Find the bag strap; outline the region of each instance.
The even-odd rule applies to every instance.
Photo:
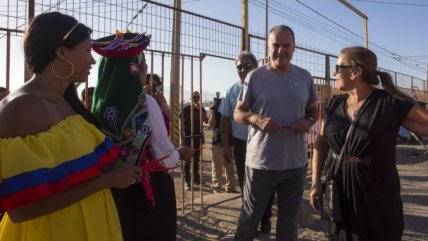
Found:
[[[337,174],[342,161],[342,159],[344,152],[346,146],[349,140],[349,137],[354,128],[355,124],[356,116],[351,123],[351,124],[346,135],[345,140],[340,152],[338,159],[338,163],[336,164],[335,169],[333,173],[333,178],[335,178]]]
[[[339,169],[342,162],[343,157],[345,149],[349,141],[351,133],[355,128],[358,118],[359,120],[360,115],[362,112],[367,106],[370,98],[373,94],[375,91],[374,89],[366,99],[361,107],[354,116],[350,126],[346,135],[344,143],[342,147],[338,158],[338,162],[333,173],[333,177],[334,179],[337,175]]]

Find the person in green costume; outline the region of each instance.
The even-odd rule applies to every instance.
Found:
[[[140,34],[131,34],[127,33],[108,37],[95,41],[94,49],[103,55],[100,62],[98,82],[95,89],[93,104],[93,112],[103,131],[121,146],[119,157],[120,162],[143,167],[143,177],[141,181],[132,185],[126,189],[112,189],[121,222],[123,236],[125,241],[159,240],[176,240],[176,204],[174,184],[171,176],[167,171],[176,167],[180,159],[190,159],[194,151],[187,147],[175,148],[168,138],[166,126],[160,109],[155,99],[151,96],[144,93],[140,79],[147,74],[147,67],[142,52],[148,43],[150,37]]]

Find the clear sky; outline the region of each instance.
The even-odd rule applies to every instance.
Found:
[[[352,5],[368,16],[368,31],[369,47],[379,56],[379,66],[423,79],[427,79],[428,49],[428,0],[348,0]],[[269,0],[270,11],[269,16],[269,28],[278,24],[285,24],[291,26],[295,32],[298,45],[337,55],[340,49],[347,46],[364,45],[363,19],[337,0]],[[241,25],[241,0],[182,0],[182,8],[190,11],[238,25]],[[213,93],[217,91],[223,93],[233,82],[238,80],[233,61],[229,61],[207,58],[204,62],[204,90]],[[249,16],[250,32],[263,35],[265,31],[264,0],[249,0]],[[18,64],[13,70],[11,78],[14,82],[11,87],[11,91],[15,89],[22,83],[22,70]],[[4,85],[5,81],[4,72],[4,37],[0,41],[0,85]],[[19,40],[12,44],[16,50],[12,62],[19,64],[22,60],[22,44]],[[91,73],[89,85],[94,87],[97,76],[96,66]],[[160,2],[172,5],[173,0],[160,0]],[[0,4],[0,10],[5,8],[4,4]]]

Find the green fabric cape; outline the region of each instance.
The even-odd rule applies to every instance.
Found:
[[[110,58],[102,57],[99,68],[98,82],[95,88],[93,99],[93,106],[92,111],[98,121],[101,128],[109,133],[109,136],[113,136],[116,142],[120,141],[123,137],[122,135],[124,130],[122,130],[124,122],[138,102],[138,98],[142,92],[142,86],[139,78],[138,67],[138,57],[120,58]]]

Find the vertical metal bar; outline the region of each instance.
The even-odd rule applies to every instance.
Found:
[[[368,31],[367,20],[368,20],[367,18],[363,18],[363,31],[365,35],[365,48],[369,49],[368,48]]]
[[[165,63],[164,58],[165,57],[165,53],[162,53],[161,56],[161,76],[162,80],[161,85],[161,91],[162,95],[166,94],[164,92],[165,87],[164,89],[165,83],[165,65],[164,67]],[[171,103],[171,100],[169,100],[169,103]],[[170,110],[170,113],[172,113],[172,110]]]
[[[325,55],[325,84],[327,87],[327,91],[326,95],[327,95],[330,100],[332,96],[331,90],[330,77],[331,76],[330,69],[330,57],[329,55]]]
[[[195,147],[194,138],[195,133],[194,132],[194,100],[195,99],[191,98],[190,118],[191,124],[191,138],[190,136],[191,142],[191,147],[194,151]],[[192,160],[190,174],[191,172],[191,208],[192,212],[194,208],[194,174],[195,176],[194,169],[194,160]],[[191,65],[190,76],[191,94],[190,92],[192,98],[193,97],[194,87],[193,68],[193,57],[191,57]]]
[[[35,11],[35,0],[29,0],[28,3],[28,21],[31,22],[31,21],[34,17]]]
[[[29,0],[28,4],[28,23],[26,24],[29,24],[34,17],[35,15],[35,0]],[[27,82],[31,77],[31,71],[29,69],[27,64],[25,62],[24,67],[24,82]]]
[[[180,107],[181,111],[183,110],[184,94],[184,56],[182,57],[181,74],[181,92]],[[182,200],[182,211],[184,215],[184,205],[185,201],[184,196],[184,169],[183,160],[181,160],[181,182]],[[181,130],[180,133],[181,133],[183,142],[182,141],[181,145],[185,145],[184,140],[185,140],[184,135],[184,130]],[[183,123],[183,111],[182,114],[180,117],[180,122]],[[172,85],[172,81],[171,79],[171,83]]]
[[[154,53],[155,52],[151,51],[151,60],[150,65],[151,63],[150,70],[151,70],[150,73],[151,73],[150,78],[150,85],[153,86],[153,82],[154,66]]]
[[[6,89],[10,90],[10,67],[11,49],[11,35],[10,31],[7,31],[6,35]]]
[[[203,141],[202,143],[204,133],[203,132],[203,123],[204,121],[202,117],[203,115],[203,109],[204,107],[202,101],[202,74],[202,64],[203,58],[201,55],[199,63],[199,86],[200,86],[199,90],[200,96],[200,100],[199,105],[200,103],[199,109],[200,130],[201,135],[200,140],[200,162],[199,166],[200,178],[200,195],[201,207],[202,209],[204,204],[203,199],[203,147]]]
[[[269,15],[268,0],[265,0],[265,39],[266,37],[265,42],[265,57],[269,56],[268,55],[268,36],[269,38],[268,20]]]
[[[172,142],[177,146],[179,142],[179,124],[178,120],[179,108],[178,104],[179,88],[179,84],[178,79],[179,79],[180,45],[181,21],[181,12],[176,9],[181,9],[181,0],[175,0],[175,6],[173,23],[172,40],[172,48],[171,71],[171,92],[170,96],[171,102],[171,108],[173,111],[171,121],[172,125],[171,132],[171,136]]]
[[[242,28],[241,43],[241,50],[248,50],[250,51],[249,47],[249,43],[248,24],[248,0],[241,0],[241,10],[242,14],[241,21],[243,29]]]

